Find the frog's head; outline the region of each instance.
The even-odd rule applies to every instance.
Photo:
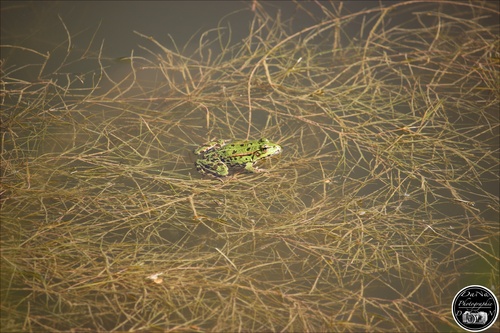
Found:
[[[259,140],[259,150],[260,152],[259,159],[268,157],[281,153],[282,149],[283,148],[279,145],[273,143],[268,140],[269,139],[263,138]]]

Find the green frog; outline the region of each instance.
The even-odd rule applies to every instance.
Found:
[[[271,142],[265,138],[259,140],[243,141],[236,141],[229,143],[225,140],[218,140],[209,142],[195,149],[194,153],[200,156],[195,163],[198,171],[203,174],[211,174],[218,177],[224,177],[228,175],[230,167],[244,167],[245,170],[252,172],[261,172],[265,170],[258,169],[255,165],[257,162],[274,155],[281,153],[282,149],[280,145]]]

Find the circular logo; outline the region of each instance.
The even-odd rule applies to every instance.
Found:
[[[476,285],[470,285],[460,290],[453,299],[452,306],[452,314],[457,324],[464,329],[471,332],[479,332],[487,329],[494,324],[498,316],[499,305],[496,296],[488,289],[482,286]]]

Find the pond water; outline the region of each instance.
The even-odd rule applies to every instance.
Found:
[[[121,330],[218,331],[459,331],[451,313],[451,303],[457,291],[470,284],[484,285],[499,297],[499,197],[498,3],[389,2],[358,1],[345,3],[188,1],[104,2],[2,2],[1,22],[2,88],[2,195],[1,199],[2,259],[2,331]],[[238,173],[226,178],[203,177],[195,170],[193,149],[212,139],[256,139],[264,137],[283,146],[283,153],[261,163],[267,173]],[[488,331],[499,330],[498,321]]]

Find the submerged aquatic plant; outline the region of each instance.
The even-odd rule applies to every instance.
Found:
[[[60,66],[48,66],[54,57],[32,49],[3,45],[2,49],[17,49],[40,58],[32,63],[20,64],[8,57],[2,67],[1,217],[2,245],[2,331],[78,330],[257,331],[424,331],[456,328],[449,311],[454,294],[465,283],[482,284],[499,291],[498,158],[498,26],[488,21],[499,16],[489,3],[430,3],[404,2],[349,13],[338,3],[297,4],[297,15],[308,18],[311,24],[296,29],[297,21],[274,14],[268,6],[253,1],[253,18],[247,37],[239,43],[231,40],[231,29],[222,26],[200,35],[193,53],[174,46],[169,47],[143,34],[142,53],[113,63],[98,50],[74,50],[70,31]],[[241,174],[223,182],[201,178],[194,168],[193,148],[213,138],[268,138],[284,146],[284,152],[266,174]],[[77,74],[70,68],[94,58],[92,70]],[[22,79],[27,67],[37,79]],[[312,15],[312,7],[321,9],[321,17]],[[128,70],[118,76],[115,67]]]

